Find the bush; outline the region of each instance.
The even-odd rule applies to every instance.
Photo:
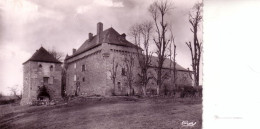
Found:
[[[15,103],[16,100],[14,99],[10,99],[12,100],[0,100],[0,105],[8,104],[12,103]]]

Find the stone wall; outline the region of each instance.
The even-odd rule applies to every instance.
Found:
[[[66,83],[66,89],[67,95],[75,95],[76,87],[76,80],[78,79],[80,83],[80,90],[79,94],[88,96],[92,95],[96,95],[111,96],[114,91],[116,95],[127,95],[129,88],[127,84],[127,79],[126,75],[121,75],[124,68],[126,72],[126,66],[124,60],[125,58],[129,58],[130,55],[134,57],[133,76],[134,80],[132,84],[135,94],[141,94],[141,89],[140,84],[138,84],[140,69],[135,48],[126,47],[122,46],[114,45],[107,43],[103,43],[97,47],[83,53],[77,56],[71,58],[66,61],[68,66],[67,70]],[[192,85],[191,83],[192,81],[187,71],[178,71],[177,74],[178,78],[176,84],[179,85]],[[112,79],[111,79],[113,63],[113,58],[116,66],[118,62],[117,74],[115,84],[115,91],[114,86]],[[147,89],[156,89],[157,85],[155,80],[151,80],[147,86]],[[164,81],[164,84],[170,87],[170,77]],[[156,72],[155,68],[150,68],[149,71],[156,77]],[[164,69],[162,73],[168,73],[171,71],[168,69]],[[82,67],[85,67],[85,70],[82,70]]]
[[[192,73],[190,73],[187,71],[178,71],[177,74],[177,79],[176,84],[179,86],[193,86],[193,82],[192,84],[193,81],[191,77],[192,77]]]
[[[179,70],[178,69],[177,74],[176,86],[192,86],[192,83],[193,81],[190,76],[188,71],[185,71]],[[165,88],[167,88],[167,90],[172,90],[174,89],[173,82],[171,84],[171,81],[173,81],[174,76],[170,74],[170,69],[163,69],[162,74],[163,72],[162,76],[163,75],[167,73],[169,76],[167,78],[163,78],[165,79],[163,85],[164,86],[160,89],[163,90]],[[158,88],[156,80],[150,80],[148,84],[147,85],[147,90],[150,91],[154,91],[155,93],[157,86]],[[151,68],[147,71],[153,75],[148,75],[151,76],[155,76],[157,79],[156,75],[157,76],[156,70],[155,68]]]
[[[140,94],[140,88],[141,88],[137,83],[138,78],[139,78],[138,74],[140,70],[139,67],[139,63],[137,58],[136,49],[134,48],[119,46],[107,44],[105,44],[104,47],[110,55],[107,60],[108,63],[107,68],[108,73],[107,82],[108,82],[107,85],[111,86],[109,87],[114,87],[113,84],[112,79],[110,78],[113,65],[113,58],[115,62],[115,64],[118,63],[118,65],[115,82],[115,87],[116,95],[125,95],[127,94],[129,89],[127,81],[127,76],[122,74],[123,69],[124,69],[126,73],[126,69],[127,70],[125,62],[125,58],[130,59],[130,56],[132,56],[134,60],[133,71],[133,78],[132,87],[134,90],[135,94]]]
[[[100,46],[85,52],[75,57],[71,58],[67,61],[68,68],[67,69],[67,76],[66,83],[67,95],[74,95],[76,90],[76,80],[79,79],[80,85],[80,94],[85,95],[98,95],[111,96],[114,90],[114,86],[111,77],[111,72],[113,64],[113,58],[115,61],[115,63],[118,63],[116,83],[116,95],[125,95],[127,92],[126,76],[122,75],[122,67],[126,70],[124,62],[124,58],[129,56],[131,52],[135,56],[134,52],[135,50],[128,47],[112,45],[107,43],[104,43]],[[137,68],[138,66],[137,57],[133,57],[135,58],[134,69],[133,73],[135,74],[134,76],[137,80]],[[82,71],[82,67],[85,67],[85,71]],[[136,87],[135,83],[133,83],[133,87]],[[134,90],[137,91],[139,90]]]
[[[39,87],[45,86],[49,95],[51,100],[58,99],[62,98],[61,97],[61,73],[62,69],[61,64],[50,63],[38,62],[34,62],[30,61],[26,63],[25,63],[23,67],[24,71],[23,92],[21,103],[22,105],[29,104],[33,101],[36,100],[39,93]],[[48,82],[44,84],[44,77],[48,78]],[[52,71],[51,68],[50,68],[52,65]],[[38,66],[42,65],[41,66],[41,67]]]
[[[102,95],[106,95],[109,89],[109,88],[106,87],[106,73],[105,69],[104,69],[106,65],[105,60],[102,56],[100,47],[98,47],[79,55],[68,60],[67,61],[68,69],[67,67],[66,86],[66,91],[67,95],[75,95],[76,89],[76,82],[77,78],[80,83],[80,89],[79,94],[86,95],[98,95],[96,94]],[[85,70],[82,70],[82,67],[85,67]]]

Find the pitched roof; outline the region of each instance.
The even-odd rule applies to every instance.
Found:
[[[166,58],[163,64],[163,68],[165,68],[170,69],[170,65],[171,61],[170,59]],[[157,64],[158,58],[154,56],[152,56],[151,60],[151,64],[153,67],[157,67],[158,63]],[[184,68],[180,65],[176,63],[176,68],[177,70],[188,71],[188,70]],[[173,70],[173,61],[172,63],[172,66],[171,66]]]
[[[84,52],[100,45],[103,43],[107,43],[117,45],[129,47],[135,47],[135,45],[125,39],[125,34],[120,35],[118,32],[111,27],[101,32],[99,36],[100,36],[100,40],[98,43],[98,36],[96,35],[92,37],[94,38],[88,39],[86,40],[72,56],[69,56],[69,58],[73,57],[80,54]]]
[[[59,61],[45,49],[42,47],[38,50],[36,50],[36,51],[32,56],[30,59],[23,63],[24,64],[29,61],[45,62],[52,63],[62,63]]]

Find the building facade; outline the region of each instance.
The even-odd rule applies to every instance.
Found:
[[[22,96],[21,105],[33,104],[32,103],[33,101],[38,100],[46,100],[44,99],[51,100],[60,99],[61,97],[61,70],[62,72],[61,62],[56,59],[46,50],[42,47],[40,49],[36,51],[30,59],[23,63],[23,92]]]
[[[109,96],[113,94],[120,95],[124,95],[128,94],[129,86],[128,88],[129,79],[127,75],[128,65],[130,64],[126,60],[134,59],[132,68],[132,87],[135,94],[141,94],[141,89],[140,84],[135,83],[139,78],[138,74],[140,71],[140,69],[137,58],[137,50],[135,45],[126,40],[126,34],[120,34],[115,30],[112,27],[105,30],[103,30],[103,24],[98,22],[97,27],[97,33],[94,37],[92,33],[89,33],[89,37],[77,50],[73,48],[73,53],[71,56],[67,56],[64,62],[66,67],[66,94],[69,95],[87,95],[85,96],[98,95]],[[176,66],[178,78],[176,83],[179,85],[192,85],[192,81],[189,74],[190,71],[183,68],[177,64]],[[156,69],[156,58],[152,58],[152,64],[153,64],[149,70],[155,75]],[[154,89],[156,86],[156,81],[152,79],[149,83],[147,88]],[[170,64],[166,61],[164,68],[164,72],[170,72],[169,68]],[[165,79],[165,85],[170,83],[170,78]],[[116,77],[114,84],[112,77],[116,72]],[[117,67],[115,72],[115,64]]]

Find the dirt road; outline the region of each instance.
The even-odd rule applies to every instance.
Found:
[[[0,124],[0,129],[11,128],[24,128],[28,129],[41,128],[70,128],[77,129],[75,128],[90,129],[118,129],[116,128],[125,129],[170,129],[189,128],[182,125],[183,121],[196,123],[192,128],[199,129],[202,127],[202,109],[201,100],[181,99],[174,100],[171,98],[147,98],[119,97],[112,97],[110,98],[77,98],[66,104],[62,104],[51,106],[21,106],[1,105]]]

